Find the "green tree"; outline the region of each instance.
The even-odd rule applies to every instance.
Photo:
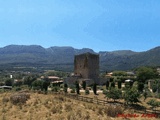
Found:
[[[106,92],[106,97],[113,99],[114,101],[121,98],[122,96],[122,91],[116,88],[112,88],[108,91],[110,92]]]
[[[8,77],[5,81],[5,85],[8,86],[12,86],[13,84],[13,80],[9,78]]]
[[[142,82],[145,83],[145,81],[149,79],[156,78],[157,76],[157,71],[155,69],[148,67],[142,67],[138,68],[139,69],[135,72],[137,72],[137,79]]]
[[[36,76],[25,76],[24,79],[23,84],[28,85],[28,87],[31,87],[33,81],[35,81],[37,79]]]
[[[0,86],[3,86],[5,84],[2,82],[0,82]]]
[[[65,82],[64,87],[64,92],[67,93],[68,86]]]
[[[33,89],[38,90],[43,90],[43,81],[41,80],[36,80],[32,82],[32,85]]]
[[[134,82],[132,81],[129,82],[130,88],[132,87]]]
[[[55,86],[53,87],[52,88],[53,93],[54,92],[58,92],[60,88],[56,86]]]
[[[154,92],[154,94],[157,90],[157,84],[153,84],[152,87],[152,92]]]
[[[110,88],[109,87],[109,81],[106,81],[106,89]]]
[[[115,77],[110,77],[110,82],[113,82],[114,78]]]
[[[85,91],[86,88],[86,81],[82,81],[82,86]]]
[[[80,94],[79,82],[77,81],[75,82],[76,90],[77,94]]]
[[[42,83],[43,88],[45,91],[46,93],[48,91],[48,87],[50,84],[50,82],[48,81],[43,81],[43,85]]]
[[[120,80],[118,82],[118,88],[121,89],[122,84]]]
[[[113,74],[113,76],[127,76],[127,73],[124,71],[114,71]]]
[[[97,94],[97,84],[95,82],[93,85],[93,91],[96,96]]]
[[[160,81],[158,80],[154,80],[154,81],[151,87],[153,92],[155,93],[156,92],[160,92],[159,90],[160,88]]]
[[[50,71],[48,71],[44,73],[46,77],[47,76],[56,76],[62,78],[63,77],[67,77],[68,73],[60,71],[48,70]]]
[[[14,79],[22,79],[23,77],[23,75],[21,74],[16,74],[12,77],[14,77]]]
[[[144,102],[146,100],[148,93],[147,95],[147,91],[144,91],[143,94],[144,98]]]
[[[145,82],[149,79],[152,79],[157,77],[157,75],[158,75],[156,70],[152,68],[148,67],[141,67],[137,69],[136,74],[137,72],[138,86],[138,90],[142,92],[143,91]]]
[[[85,92],[86,96],[87,95],[90,93],[89,89],[86,89]]]
[[[140,81],[138,81],[138,90],[139,92],[143,92],[144,87],[144,83]]]
[[[130,88],[132,89],[127,89],[125,90],[124,99],[127,104],[131,104],[139,102],[140,94],[136,88],[134,87]]]
[[[115,88],[115,82],[111,82],[111,87]]]

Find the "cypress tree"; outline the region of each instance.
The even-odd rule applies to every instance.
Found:
[[[97,84],[95,82],[93,85],[93,91],[96,96],[97,94]]]
[[[112,82],[111,85],[111,87],[115,88],[115,82]]]
[[[121,81],[118,81],[118,88],[121,89],[121,85],[122,85]]]
[[[109,81],[106,81],[106,89],[110,88],[109,87]]]
[[[78,81],[77,80],[75,84],[76,86],[76,90],[77,94],[80,94],[80,90]]]
[[[64,87],[64,92],[67,93],[68,86],[65,82]]]
[[[82,84],[83,89],[85,90],[86,88],[86,81],[83,81]]]

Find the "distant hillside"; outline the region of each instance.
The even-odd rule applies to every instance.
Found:
[[[90,49],[86,48],[81,49],[77,49],[70,47],[53,47],[47,48],[47,49],[37,45],[25,46],[27,45],[11,45],[1,48],[0,49],[0,65],[4,67],[8,67],[11,66],[13,67],[24,66],[22,67],[26,66],[31,67],[29,66],[36,67],[50,67],[52,70],[53,68],[62,70],[64,69],[67,70],[67,69],[72,70],[73,68],[74,55],[75,55],[83,53],[88,52],[94,53],[94,51]]]
[[[14,66],[12,67],[19,66],[23,66],[44,67],[49,67],[62,70],[65,69],[73,70],[73,67],[74,55],[81,54],[87,52],[96,53],[91,49],[86,48],[82,49],[76,49],[72,47],[56,47],[44,48],[40,46],[36,45],[27,46],[23,45],[10,45],[0,49],[0,65],[4,67],[5,66]],[[107,51],[99,52],[100,58],[100,69],[105,71],[106,70],[127,70],[140,66],[145,66],[143,65],[152,66],[160,66],[160,47],[157,47],[150,50],[143,52],[136,52],[129,50],[124,50],[108,52]]]
[[[102,69],[113,70],[127,70],[132,69],[136,67],[143,66],[160,66],[160,47],[155,47],[157,48],[154,48],[150,50],[143,52],[124,51],[120,51],[106,52],[101,52],[99,53],[101,57],[100,56],[101,60],[101,67]]]

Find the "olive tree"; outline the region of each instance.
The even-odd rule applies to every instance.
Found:
[[[126,89],[123,97],[124,97],[124,99],[127,104],[131,104],[139,102],[140,94],[136,88],[137,87],[133,87],[130,89]]]
[[[111,88],[108,93],[107,91],[106,93],[106,97],[113,99],[114,101],[118,99],[122,98],[122,91],[119,89],[115,88]]]

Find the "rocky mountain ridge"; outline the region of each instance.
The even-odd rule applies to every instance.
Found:
[[[68,69],[73,69],[74,55],[80,54],[88,52],[93,53],[97,53],[90,49],[88,48],[78,49],[71,47],[58,47],[56,46],[48,48],[43,48],[42,46],[36,45],[29,45],[31,46],[23,45],[10,45],[2,48],[0,48],[0,65],[3,66],[7,65],[18,66],[34,66],[39,67],[52,66],[58,69],[62,69],[63,71],[63,68]],[[122,50],[109,52],[107,51],[101,51],[98,53],[100,57],[100,68],[102,71],[111,70],[128,70],[141,66],[160,66],[160,47],[157,47],[150,50],[142,52],[136,52],[129,50]]]

